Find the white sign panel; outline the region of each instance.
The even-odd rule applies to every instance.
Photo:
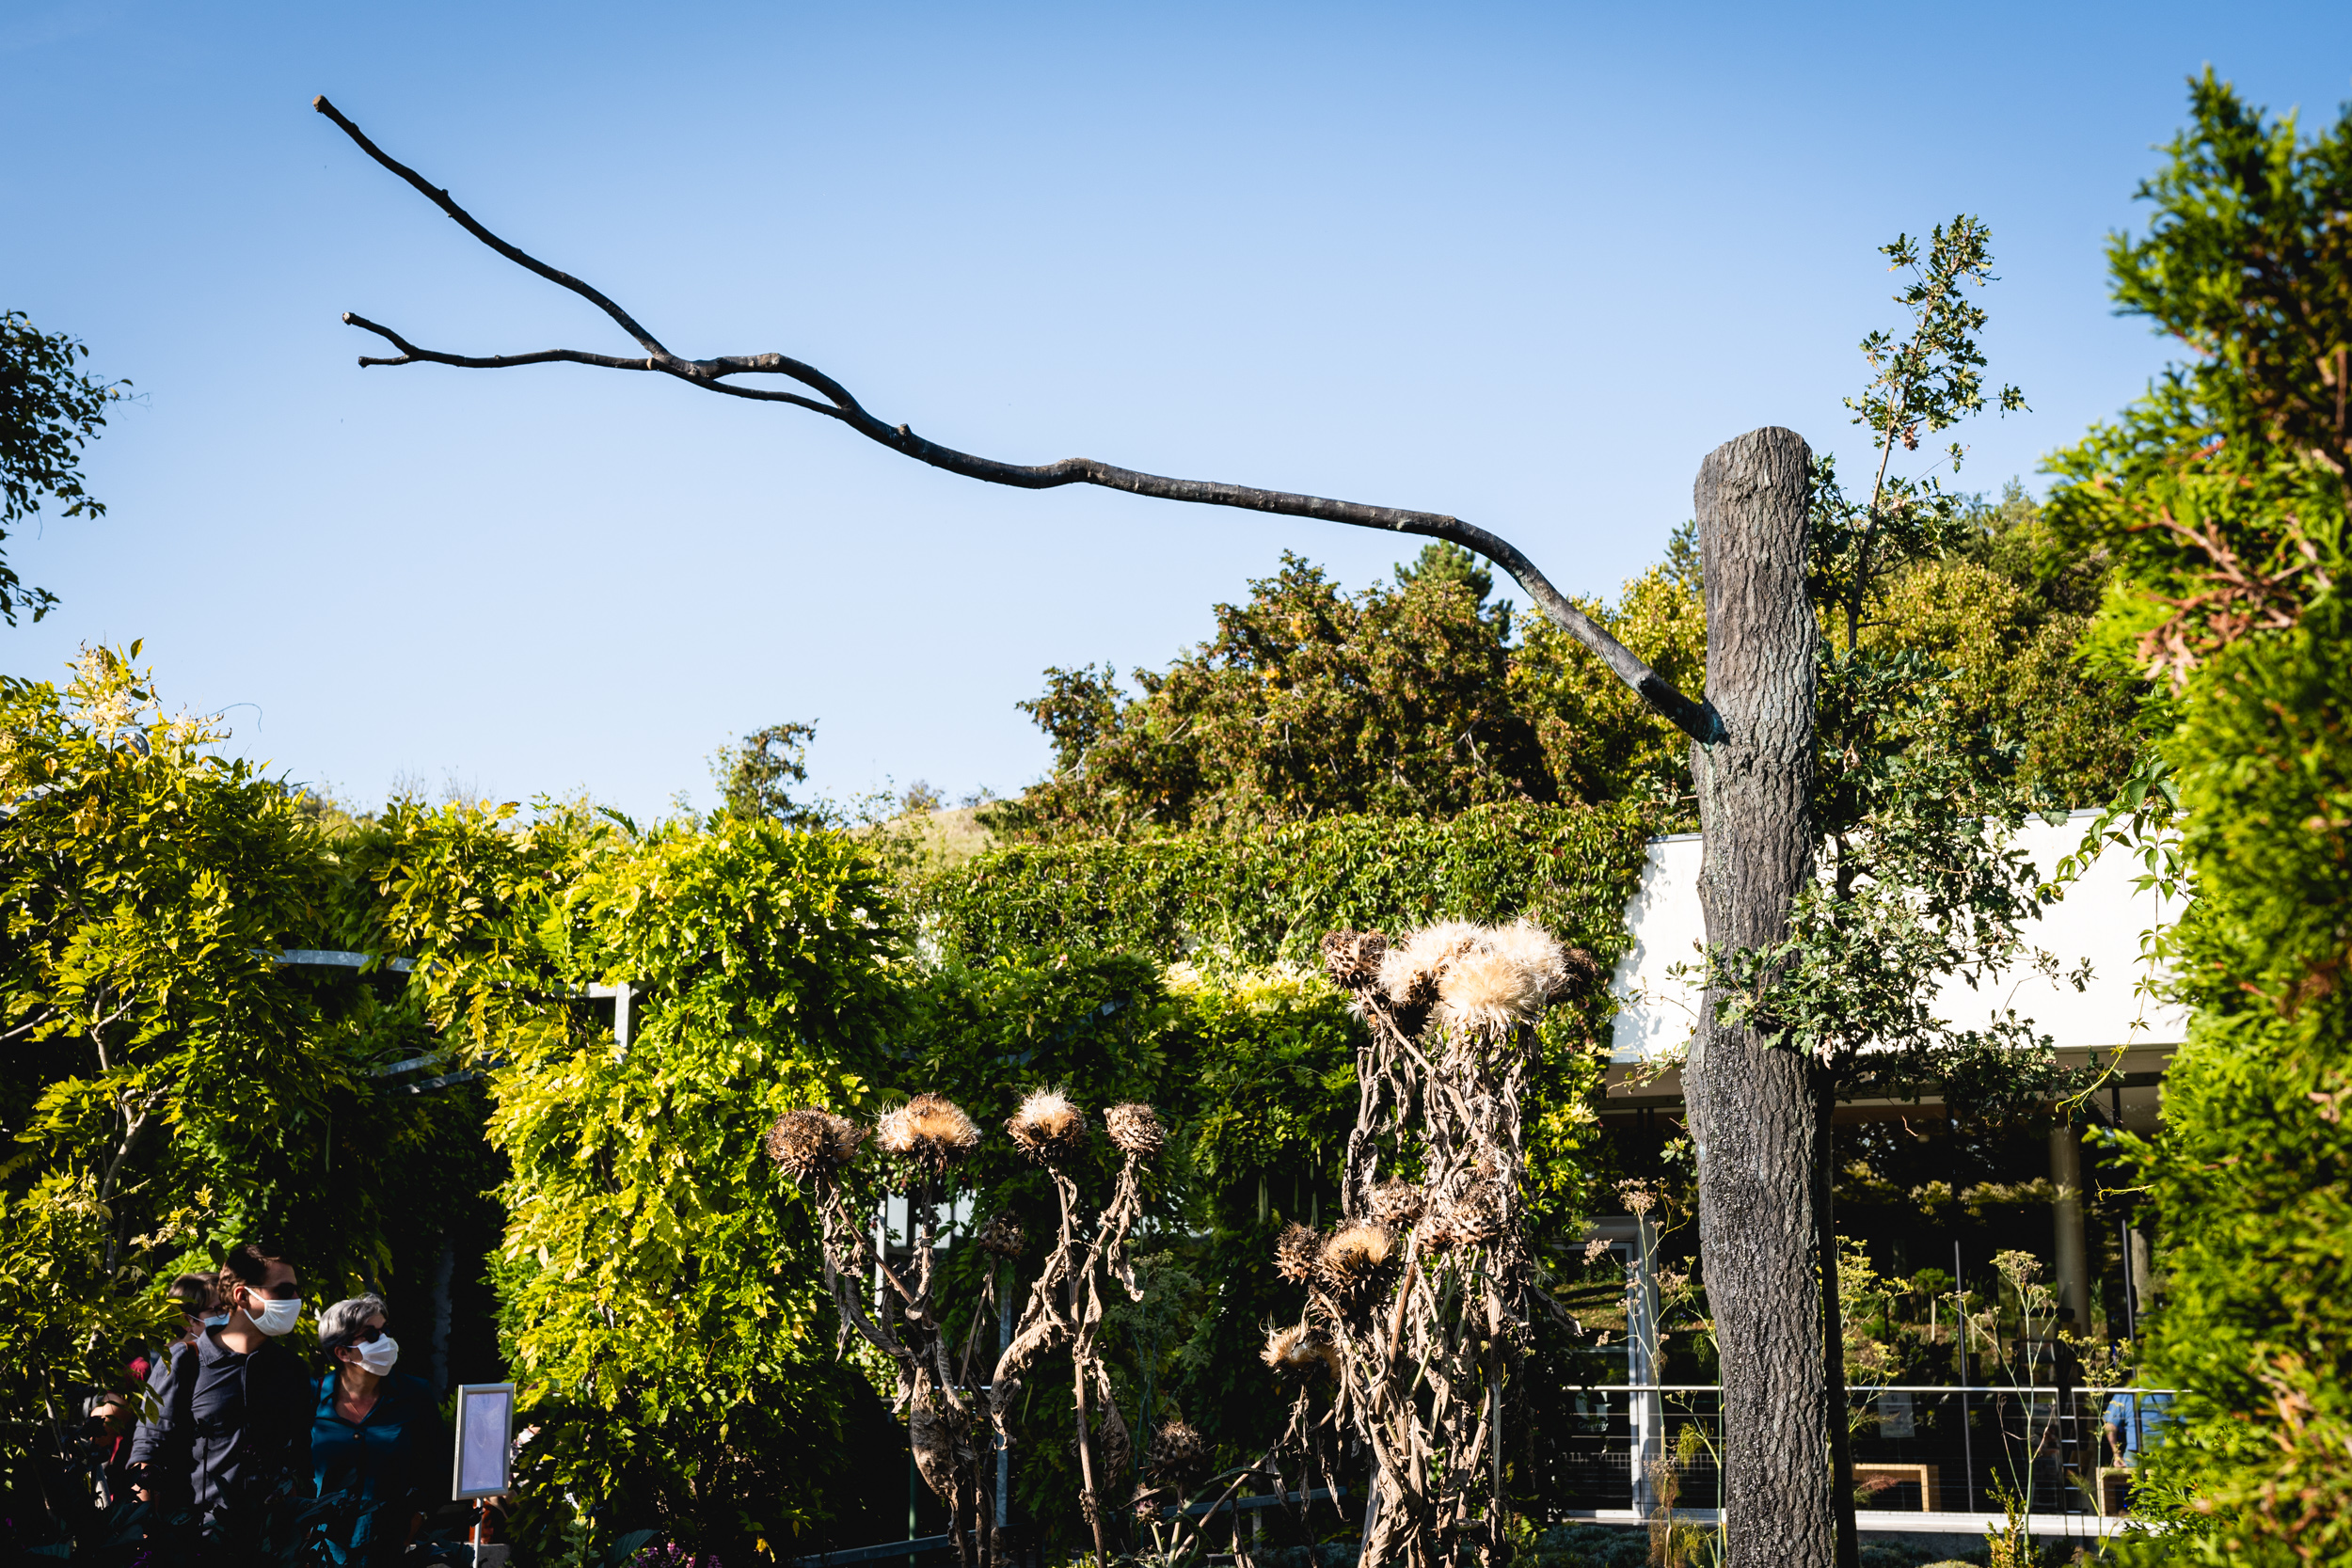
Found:
[[[502,1496],[510,1490],[513,1420],[516,1386],[511,1383],[460,1386],[457,1391],[454,1496],[461,1498]]]

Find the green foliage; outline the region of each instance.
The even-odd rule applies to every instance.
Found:
[[[130,655],[89,650],[65,685],[0,680],[0,905],[8,911],[0,944],[0,1121],[9,1140],[0,1168],[12,1246],[47,1235],[60,1247],[56,1274],[6,1273],[0,1314],[35,1336],[11,1374],[42,1379],[53,1403],[119,1385],[128,1327],[156,1321],[151,1280],[185,1250],[197,1264],[240,1235],[277,1239],[315,1297],[385,1276],[389,1230],[431,1181],[414,1169],[464,1122],[464,1105],[402,1094],[368,1069],[418,1048],[418,1018],[359,980],[317,981],[275,962],[283,947],[320,945],[342,888],[332,852],[285,787],[209,749],[218,736],[203,720],[167,717]],[[12,1471],[27,1460],[25,1429],[10,1426],[0,1462]]]
[[[0,1494],[39,1501],[53,1519],[73,1515],[79,1481],[42,1462],[41,1456],[70,1450],[80,1425],[79,1391],[94,1386],[112,1387],[107,1363],[116,1348],[155,1334],[166,1314],[144,1288],[149,1282],[143,1260],[179,1239],[178,1227],[168,1222],[128,1252],[139,1261],[126,1260],[110,1209],[99,1200],[96,1182],[86,1171],[54,1171],[20,1194],[0,1186],[0,1410],[6,1413],[8,1438],[0,1443]]]
[[[77,369],[89,351],[69,334],[44,334],[34,327],[24,311],[0,311],[0,542],[25,518],[39,513],[44,497],[64,503],[62,516],[103,516],[105,506],[87,494],[80,470],[81,451],[105,424],[107,405],[124,396],[129,383],[101,383]],[[0,614],[13,626],[20,610],[30,610],[38,623],[57,601],[47,590],[24,587],[16,571],[0,557]]]
[[[793,801],[789,789],[807,781],[806,750],[817,733],[815,723],[789,721],[771,725],[745,736],[739,744],[723,748],[712,759],[712,771],[725,810],[741,816],[771,819],[791,826],[817,826],[824,819],[823,809]]]
[[[393,810],[378,863],[386,921],[432,966],[435,1006],[491,1085],[490,1140],[511,1164],[499,1278],[507,1349],[536,1435],[523,1461],[531,1481],[517,1529],[551,1552],[580,1525],[564,1497],[597,1506],[601,1529],[646,1523],[694,1549],[774,1556],[823,1516],[822,1478],[837,1466],[842,1404],[855,1379],[833,1363],[810,1213],[760,1148],[765,1129],[785,1110],[812,1102],[852,1108],[866,1095],[895,990],[886,889],[871,854],[838,832],[795,832],[765,817],[725,813],[702,832],[669,826],[637,836],[579,809],[550,808],[519,832],[509,809]],[[623,981],[636,989],[628,1048],[580,998],[588,987]]]
[[[1910,317],[1910,330],[1899,339],[1880,328],[1867,333],[1860,347],[1872,376],[1860,396],[1845,401],[1854,421],[1868,430],[1877,456],[1870,495],[1858,502],[1844,496],[1826,459],[1818,479],[1812,531],[1812,589],[1816,604],[1843,623],[1849,651],[1858,645],[1860,626],[1896,567],[1938,554],[1957,539],[1961,498],[1945,489],[1932,471],[1909,477],[1892,467],[1896,451],[1916,451],[1923,437],[1938,435],[1985,407],[1981,373],[1985,362],[1975,338],[1988,318],[1971,293],[1993,280],[1989,230],[1974,216],[1963,214],[1931,230],[1926,252],[1907,234],[1880,248],[1894,272],[1908,274],[1895,300]],[[2004,387],[1996,399],[2002,413],[2026,407],[2015,387]],[[1944,459],[1957,473],[1965,450],[1955,441]]]
[[[2122,564],[2106,625],[2176,687],[2152,710],[2170,727],[2161,745],[2181,806],[2179,855],[2195,899],[2167,947],[2178,994],[2196,1007],[2189,1038],[2167,1075],[2164,1133],[2130,1141],[2165,1224],[2167,1300],[2151,1339],[2145,1375],[2188,1390],[2143,1493],[2171,1510],[2176,1530],[2136,1556],[2254,1565],[2340,1560],[2352,1552],[2352,1343],[2343,1306],[2352,1291],[2352,1132],[2344,1115],[2352,1074],[2352,720],[2344,677],[2352,665],[2352,612],[2344,603],[2344,431],[2339,417],[2352,318],[2343,214],[2352,203],[2352,114],[2306,143],[2291,120],[2272,122],[2208,74],[2191,84],[2192,120],[2141,195],[2158,209],[2145,237],[2111,245],[2119,302],[2187,342],[2197,358],[2168,372],[2140,402],[2060,457],[2052,517],[2069,536],[2110,549]]]
[[[1161,834],[1005,847],[925,877],[907,895],[933,969],[915,990],[899,1084],[947,1093],[993,1128],[1028,1087],[1060,1085],[1095,1111],[1121,1098],[1149,1099],[1172,1129],[1153,1180],[1146,1305],[1115,1308],[1107,1335],[1128,1417],[1180,1410],[1237,1463],[1275,1436],[1284,1412],[1258,1358],[1267,1323],[1295,1321],[1303,1301],[1270,1267],[1272,1240],[1286,1223],[1327,1221],[1338,1211],[1338,1153],[1355,1121],[1358,1023],[1320,972],[1319,939],[1331,928],[1406,930],[1443,917],[1502,923],[1527,911],[1608,968],[1625,947],[1622,913],[1645,864],[1646,837],[1638,811],[1498,805],[1474,808],[1448,820],[1342,816],[1248,833]],[[1598,1163],[1593,1102],[1605,1064],[1606,996],[1549,1016],[1529,1109],[1533,1232],[1547,1239],[1576,1236]],[[1041,1429],[1024,1430],[1020,1484],[1030,1516],[1058,1522],[1068,1512],[1066,1372],[1047,1370],[1026,1397]],[[1020,1218],[1035,1248],[1054,1213],[1050,1190],[999,1142],[984,1144],[970,1172],[977,1225],[1002,1209]]]
[[[1412,565],[1397,563],[1393,575],[1400,590],[1415,586],[1453,585],[1467,591],[1474,602],[1484,602],[1493,590],[1493,573],[1472,551],[1448,541],[1433,541],[1424,545]]]
[[[1514,702],[1534,719],[1548,767],[1562,796],[1592,801],[1634,800],[1646,804],[1662,829],[1695,830],[1687,739],[1573,639],[1546,619],[1529,618],[1523,626],[1524,641],[1514,652],[1509,677]],[[1670,551],[1670,562],[1628,582],[1615,605],[1580,599],[1577,606],[1677,687],[1686,691],[1701,688],[1705,666],[1705,610],[1693,555]]]
[[[1439,918],[1506,922],[1525,912],[1607,966],[1624,943],[1622,914],[1645,861],[1646,833],[1639,812],[1626,805],[1594,810],[1492,804],[1447,819],[1346,816],[1241,833],[1164,834],[1001,847],[929,878],[909,893],[922,941],[944,958],[971,962],[1018,949],[1136,951],[1170,961],[1190,956],[1256,968],[1282,960],[1317,967],[1323,934],[1343,928],[1407,929]]]
[[[1554,798],[1530,723],[1509,705],[1504,679],[1512,618],[1509,607],[1483,605],[1478,572],[1438,555],[1393,587],[1378,584],[1351,598],[1309,562],[1286,552],[1279,575],[1253,581],[1248,604],[1216,606],[1216,635],[1161,673],[1136,672],[1141,696],[1126,698],[1108,669],[1049,670],[1047,692],[1022,705],[1055,742],[1054,776],[993,814],[993,826],[1031,835],[1284,823],[1341,813],[1447,816],[1480,803]]]
[[[1861,345],[1873,379],[1850,406],[1877,447],[1869,497],[1846,498],[1826,459],[1816,480],[1808,585],[1824,627],[1817,683],[1815,806],[1822,874],[1795,899],[1788,941],[1765,950],[1717,956],[1732,981],[1726,1016],[1762,1028],[1820,1063],[1825,1085],[1866,1080],[1882,1092],[1915,1094],[1931,1081],[1953,1090],[1994,1063],[2042,1086],[2052,1069],[2047,1042],[2012,1011],[1990,1006],[1980,1025],[1955,1029],[1936,1006],[1942,983],[1956,977],[1973,987],[2027,961],[2053,968],[2025,939],[2041,899],[2039,872],[2009,840],[2031,811],[2054,816],[2058,803],[2021,771],[2024,745],[2000,731],[1979,678],[1975,702],[1931,645],[1963,643],[1938,589],[1996,578],[1960,550],[2007,543],[1933,475],[1898,472],[1895,456],[1984,407],[1977,334],[1986,318],[1970,294],[1992,277],[1989,231],[1966,215],[1934,230],[1924,253],[1905,236],[1882,249],[1909,279],[1896,298],[1912,319],[1902,339],[1873,331]],[[2015,388],[2003,388],[2002,409],[2024,406]],[[1955,442],[1942,460],[1957,467],[1964,450]]]
[[[1292,1016],[1260,1006],[1269,996],[1319,996],[1320,940],[1327,931],[1355,927],[1400,933],[1443,918],[1503,924],[1525,913],[1608,971],[1626,947],[1623,915],[1645,863],[1646,834],[1635,810],[1486,806],[1448,820],[1342,816],[1246,835],[1190,834],[1005,847],[931,877],[911,895],[924,942],[952,964],[980,965],[1041,955],[1135,952],[1178,967],[1177,976],[1207,974],[1202,998],[1239,994],[1259,1001],[1216,1003],[1217,1030],[1258,1029],[1251,1021]],[[1296,1173],[1312,1139],[1329,1134],[1317,1101],[1336,1065],[1299,1068],[1298,1045],[1278,1043],[1287,1024],[1266,1036],[1235,1035],[1232,1070],[1252,1086],[1204,1125],[1237,1129],[1209,1136],[1202,1176],[1213,1183],[1236,1183],[1254,1209],[1256,1168],[1223,1149],[1273,1148],[1281,1158],[1263,1168]],[[1558,1009],[1545,1026],[1548,1069],[1539,1076],[1532,1164],[1549,1191],[1548,1212],[1565,1219],[1582,1196],[1579,1162],[1569,1156],[1590,1134],[1589,1091],[1612,1002],[1597,996],[1580,1009]]]

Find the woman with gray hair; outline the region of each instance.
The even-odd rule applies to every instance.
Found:
[[[447,1450],[435,1400],[423,1379],[393,1371],[400,1347],[385,1330],[388,1308],[381,1297],[370,1293],[336,1303],[321,1314],[318,1338],[332,1366],[320,1382],[311,1442],[317,1494],[330,1508],[325,1544],[338,1564],[391,1562],[406,1550],[430,1507],[448,1497]]]

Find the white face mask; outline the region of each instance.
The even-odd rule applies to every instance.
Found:
[[[388,1373],[396,1363],[398,1356],[398,1344],[389,1334],[380,1334],[376,1340],[350,1345],[366,1371],[380,1377]]]
[[[301,1311],[302,1305],[299,1299],[264,1298],[258,1313],[248,1305],[245,1309],[248,1318],[260,1332],[273,1338],[286,1334],[294,1326]]]

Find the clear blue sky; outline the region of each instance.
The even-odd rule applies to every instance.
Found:
[[[1085,454],[1136,467],[1454,512],[1516,540],[1569,590],[1607,594],[1655,557],[1709,447],[1764,422],[1844,449],[1859,335],[1894,320],[1873,245],[1966,209],[1990,220],[2000,262],[1987,351],[2036,412],[1978,426],[1964,482],[1994,489],[2139,390],[2163,346],[2106,309],[2102,245],[2184,114],[2184,77],[2209,60],[2259,102],[2330,119],[2352,88],[2352,6],[1867,7],[444,5],[309,6],[11,1],[0,10],[0,302],[89,341],[96,370],[138,385],[88,464],[103,521],[56,521],[8,547],[65,606],[41,626],[5,632],[8,671],[52,673],[82,641],[146,640],[170,705],[226,711],[240,748],[364,802],[403,773],[509,798],[579,788],[640,813],[685,788],[707,805],[707,752],[774,719],[819,719],[817,782],[837,794],[925,777],[953,794],[1035,778],[1046,750],[1014,706],[1050,663],[1162,664],[1289,546],[1360,586],[1410,549],[1392,538],[1088,491],[1003,492],[906,463],[820,419],[591,369],[358,371],[347,309],[461,352],[628,346],[590,308],[498,260],[363,157],[308,105],[321,91],[513,241],[615,294],[684,354],[781,350],[828,368],[878,412],[955,446],[1025,462]]]

